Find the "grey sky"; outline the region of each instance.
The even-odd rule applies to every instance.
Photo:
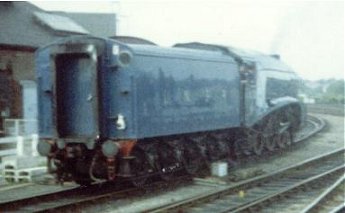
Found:
[[[122,0],[114,2],[105,1],[101,2],[44,2],[34,3],[46,10],[56,10],[86,12],[114,12],[118,14],[118,31],[120,35],[128,35],[142,37],[164,46],[169,46],[175,43],[194,41],[223,44],[244,48],[256,50],[267,53],[279,53],[283,61],[289,64],[303,78],[313,80],[324,78],[344,78],[344,1],[338,1],[202,1],[189,1],[127,0]]]

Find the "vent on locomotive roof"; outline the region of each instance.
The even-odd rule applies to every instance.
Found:
[[[280,55],[278,54],[271,54],[270,56],[279,60],[280,60]]]
[[[137,44],[152,45],[156,46],[158,45],[148,40],[142,38],[127,36],[112,36],[109,38],[114,39],[127,44]]]
[[[206,44],[198,42],[192,42],[188,43],[179,43],[172,46],[175,47],[190,48],[192,49],[205,50],[221,52],[221,53],[228,54],[229,52],[227,48],[223,46],[210,44]]]
[[[234,60],[238,62],[239,63],[243,63],[243,59],[237,54],[232,49],[232,48],[225,46],[213,44],[208,44],[197,42],[192,42],[188,43],[180,43],[173,45],[173,47],[182,48],[188,48],[192,49],[205,50],[219,52],[225,55],[228,55],[234,58]]]
[[[0,4],[0,6],[9,7],[13,6],[13,2],[11,1],[1,1]]]

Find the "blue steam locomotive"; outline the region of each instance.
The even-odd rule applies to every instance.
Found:
[[[233,159],[240,155],[265,155],[276,149],[283,148],[291,144],[293,133],[302,125],[304,118],[304,108],[297,99],[299,79],[291,69],[274,56],[217,45],[194,43],[178,44],[170,48],[159,47],[150,42],[134,42],[130,39],[119,38],[107,39],[85,36],[77,36],[60,40],[38,50],[36,55],[39,107],[39,127],[40,141],[38,145],[38,152],[49,159],[49,170],[55,173],[59,181],[73,180],[81,184],[88,184],[94,181],[105,180],[112,181],[126,177],[136,185],[142,185],[150,176],[159,176],[167,181],[180,171],[195,174],[200,168],[220,159]]]

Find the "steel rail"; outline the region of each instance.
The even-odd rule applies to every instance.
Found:
[[[343,156],[345,148],[342,148],[307,160],[299,163],[295,165],[284,168],[269,174],[262,175],[251,179],[240,182],[232,186],[229,186],[222,189],[217,189],[208,193],[204,195],[200,195],[186,200],[174,203],[164,206],[148,210],[148,212],[165,212],[178,211],[182,209],[187,209],[193,206],[200,204],[210,203],[210,200],[214,201],[222,197],[229,195],[233,195],[238,192],[257,186],[263,183],[280,177],[284,177],[284,175],[288,175],[289,173],[293,173],[293,171],[304,171],[303,168],[314,165],[323,164],[330,158],[334,158],[334,157],[339,155]]]
[[[13,200],[0,203],[0,209],[2,212],[13,211],[22,211],[37,212],[49,210],[62,205],[59,201],[64,200],[63,205],[72,205],[72,203],[76,203],[84,201],[89,200],[88,198],[99,198],[103,196],[109,196],[112,192],[113,196],[130,193],[135,190],[135,188],[131,188],[123,190],[116,190],[109,192],[103,192],[108,191],[101,187],[97,185],[94,185],[88,188],[84,187],[77,187],[66,190],[56,192],[52,193],[48,193],[32,197],[22,198],[17,200]],[[108,190],[111,190],[109,187]]]
[[[38,206],[36,206],[31,209],[35,212],[47,212],[52,211],[59,212],[63,212],[68,210],[70,212],[75,210],[76,212],[80,211],[80,206],[82,206],[88,204],[95,204],[104,200],[112,198],[121,199],[140,192],[140,190],[141,189],[132,187],[132,188],[125,189],[120,191],[116,191],[105,193],[98,195],[95,196],[91,195],[85,196],[85,197],[82,195],[78,197],[72,197],[72,198],[68,200],[64,199],[63,201],[59,200],[53,202],[45,203],[44,203],[37,207]]]
[[[304,209],[303,210],[301,213],[304,213],[313,212],[317,210],[323,202],[325,202],[337,188],[340,185],[345,182],[345,175],[342,175],[333,185],[328,188],[319,196],[309,205]],[[341,205],[344,206],[344,205],[345,204]]]
[[[70,194],[78,193],[81,189],[80,187],[71,187],[73,188],[66,189],[60,190],[62,191],[57,191],[39,194],[32,197],[33,196],[24,197],[17,199],[10,200],[0,201],[0,210],[2,211],[9,210],[15,208],[20,208],[20,207],[31,203],[35,203],[38,201],[44,201],[48,199],[52,199],[54,197],[62,197],[67,195]]]
[[[345,202],[336,207],[330,212],[328,213],[340,213],[344,212],[345,208]]]
[[[95,204],[97,202],[101,202],[110,198],[114,198],[119,199],[128,197],[136,195],[145,192],[146,188],[141,188],[130,186],[130,183],[124,182],[125,184],[119,189],[120,186],[116,185],[111,185],[111,183],[95,184],[88,187],[76,187],[68,190],[60,191],[55,193],[51,193],[43,194],[38,196],[25,198],[21,199],[8,201],[0,203],[0,211],[2,212],[13,211],[36,212],[59,211],[77,209],[75,210],[80,210],[79,207],[84,206],[91,204]],[[155,182],[146,187],[159,188],[165,188],[161,186],[165,184],[166,186],[167,182],[159,181],[160,182]],[[179,178],[180,180],[191,181],[191,178],[185,179],[187,178],[183,176]],[[180,184],[183,182],[181,181],[176,184]]]
[[[19,183],[21,184],[9,185],[0,186],[0,193],[4,192],[5,191],[12,190],[18,188],[20,188],[28,186],[34,185],[34,183]],[[0,202],[1,204],[1,200]]]
[[[304,187],[307,185],[313,184],[318,181],[323,180],[326,178],[328,178],[333,175],[340,175],[344,173],[345,165],[342,165],[338,167],[330,170],[318,175],[316,175],[293,185],[285,188],[268,196],[262,198],[256,201],[243,206],[239,208],[235,208],[229,207],[229,208],[222,211],[220,212],[230,212],[228,211],[234,212],[234,213],[247,211],[253,208],[258,208],[262,209],[264,203],[269,202],[273,199],[282,196],[284,196],[290,193],[299,188]]]
[[[46,205],[42,208],[36,209],[35,212],[46,212],[50,211],[61,212],[68,211],[70,212],[79,211],[86,206],[116,198],[117,199],[132,197],[136,195],[146,193],[146,188],[131,187],[120,191],[113,191],[106,193],[99,194],[99,195],[82,197],[78,198],[74,198],[70,201],[59,203],[54,202],[54,203],[50,205]],[[156,189],[166,189],[166,185],[169,184],[165,181],[157,181],[159,182],[154,182],[150,185],[148,187]],[[173,182],[171,184],[181,184],[193,181],[189,176],[182,176],[178,178]]]
[[[313,130],[308,132],[308,134],[304,135],[293,142],[296,143],[303,141],[307,139],[324,129],[326,125],[326,123],[324,119],[311,115],[308,115],[308,119],[307,122],[314,126]]]

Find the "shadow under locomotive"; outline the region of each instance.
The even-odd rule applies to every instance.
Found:
[[[84,36],[76,36],[61,40],[38,50],[36,55],[39,107],[39,125],[40,141],[38,148],[40,154],[48,157],[51,172],[55,172],[59,181],[73,180],[81,184],[88,184],[94,181],[103,180],[115,181],[120,177],[128,178],[136,185],[142,185],[149,176],[157,175],[166,180],[171,179],[180,170],[194,175],[201,168],[221,159],[235,160],[238,154],[251,154],[262,155],[264,148],[270,151],[290,145],[293,133],[298,130],[305,118],[304,108],[296,98],[299,79],[293,71],[276,57],[222,46],[197,43],[179,44],[171,48],[164,48],[149,44],[127,44],[115,39],[106,39]]]

